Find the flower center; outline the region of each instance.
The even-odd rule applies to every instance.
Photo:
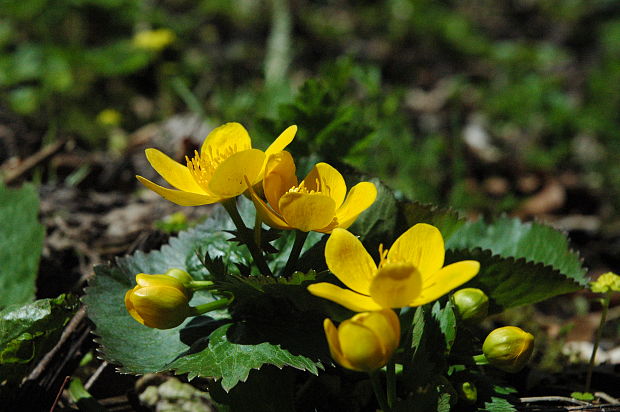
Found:
[[[211,179],[216,170],[221,163],[237,152],[237,145],[232,145],[219,150],[214,151],[213,147],[209,147],[209,151],[206,155],[202,156],[195,149],[193,158],[185,157],[188,169],[196,182],[204,189],[208,191],[208,186]]]
[[[314,183],[314,187],[312,188],[307,187],[305,180],[301,182],[298,186],[292,186],[288,191],[290,194],[291,192],[307,194],[324,194],[331,197],[331,187],[326,184],[321,180],[317,178]]]

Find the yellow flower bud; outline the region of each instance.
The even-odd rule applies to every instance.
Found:
[[[451,299],[456,308],[457,312],[462,320],[468,323],[474,324],[480,322],[488,315],[489,301],[488,297],[482,290],[475,288],[465,288],[457,291],[452,295]]]
[[[192,315],[193,311],[188,304],[192,296],[192,290],[185,287],[192,279],[187,272],[177,269],[172,269],[165,274],[150,275],[141,273],[136,276],[137,285],[125,294],[125,305],[128,312],[135,320],[144,325],[152,328],[165,329],[173,328],[181,324],[188,316]]]
[[[458,391],[460,396],[468,403],[472,404],[477,401],[477,389],[475,385],[471,382],[463,382],[458,385]]]
[[[520,371],[526,364],[529,360],[534,348],[534,336],[517,327],[511,326],[507,326],[493,330],[484,341],[482,350],[486,358],[490,364],[504,371],[514,373]]]
[[[612,291],[620,292],[620,276],[612,272],[608,272],[598,277],[596,281],[590,283],[591,290],[596,293],[608,293]]]
[[[392,309],[385,309],[380,311],[360,313],[343,322],[336,328],[330,319],[324,319],[324,328],[331,355],[337,363],[346,368],[357,371],[369,372],[382,367],[389,361],[393,353],[400,343],[400,325],[398,317]]]

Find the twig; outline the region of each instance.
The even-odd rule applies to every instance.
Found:
[[[103,361],[99,366],[95,372],[93,374],[88,380],[84,386],[84,388],[87,392],[90,388],[95,382],[99,377],[103,371],[108,365],[108,361]]]
[[[620,400],[617,399],[611,396],[604,392],[595,392],[594,396],[602,399],[611,404],[616,404],[620,403]]]
[[[29,381],[36,381],[46,369],[59,351],[64,348],[62,347],[68,339],[77,328],[80,323],[86,318],[86,312],[84,306],[78,310],[74,316],[64,329],[58,342],[39,362],[35,368],[31,371],[26,380]]]
[[[66,385],[70,379],[71,378],[70,376],[66,376],[61,385],[59,389],[53,404],[52,405],[49,412],[53,412],[59,401],[63,391]]]
[[[9,184],[16,180],[24,174],[61,150],[67,141],[66,138],[44,147],[34,154],[25,159],[17,168],[7,171],[4,180],[5,184]]]
[[[590,406],[591,404],[587,402],[568,397],[558,396],[542,396],[540,397],[532,397],[520,398],[520,402],[524,403],[545,402],[556,402],[558,401],[571,403],[586,406]]]

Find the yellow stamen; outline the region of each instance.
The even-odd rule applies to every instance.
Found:
[[[195,149],[194,156],[191,160],[188,156],[185,157],[188,169],[195,180],[203,189],[208,190],[208,185],[217,167],[224,161],[237,152],[237,145],[232,145],[220,150],[214,152],[213,147],[209,147],[209,153],[202,157]]]

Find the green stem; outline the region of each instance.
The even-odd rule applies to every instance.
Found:
[[[393,408],[396,400],[396,366],[394,361],[390,361],[386,366],[386,377],[387,399],[388,407]]]
[[[214,289],[214,282],[210,281],[192,281],[186,286],[188,287],[195,291],[196,290],[203,290]]]
[[[274,276],[267,264],[260,250],[254,241],[253,237],[248,235],[249,231],[238,211],[235,198],[231,198],[222,202],[222,204],[230,216],[237,229],[240,238],[248,248],[260,272],[266,276]]]
[[[254,235],[254,241],[258,248],[262,250],[262,241],[261,237],[262,233],[262,220],[260,215],[257,210],[256,216],[255,214]]]
[[[602,310],[600,322],[596,334],[593,348],[588,367],[586,378],[585,388],[585,392],[589,392],[590,390],[592,374],[594,366],[596,354],[597,353],[600,341],[602,335],[603,327],[606,321],[611,295],[612,292],[607,292],[601,300],[602,306]]]
[[[192,312],[192,316],[196,316],[201,315],[207,313],[211,311],[227,308],[233,300],[233,298],[224,298],[226,299],[221,299],[211,302],[199,305],[195,307],[191,307]]]
[[[485,365],[490,364],[484,354],[480,354],[472,357],[472,358],[476,365]]]
[[[309,233],[297,230],[296,232],[294,244],[293,245],[289,257],[285,266],[282,272],[282,276],[290,275],[297,262],[308,234]]]
[[[374,392],[380,407],[384,412],[391,412],[391,407],[388,405],[386,397],[382,387],[379,371],[369,372],[370,378]]]

